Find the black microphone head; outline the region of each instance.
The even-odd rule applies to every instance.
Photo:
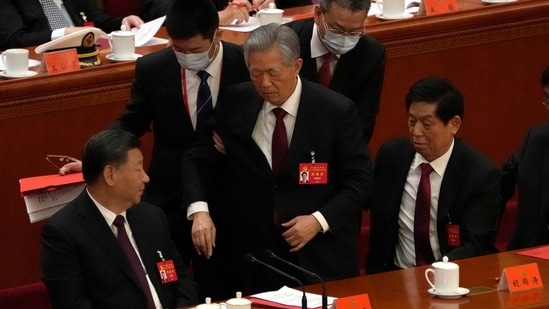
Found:
[[[272,250],[268,249],[267,248],[264,252],[265,259],[266,258],[274,258],[275,256],[275,255]]]
[[[250,262],[254,262],[255,261],[255,257],[250,253],[246,253],[244,256],[245,260]]]

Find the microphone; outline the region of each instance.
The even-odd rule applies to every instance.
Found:
[[[246,260],[250,262],[257,263],[273,271],[289,279],[298,283],[301,287],[303,293],[302,300],[302,309],[307,309],[307,301],[304,286],[302,282],[296,278],[274,267],[273,266],[255,258],[251,253],[248,253],[244,256],[245,260]]]
[[[271,258],[283,262],[283,263],[301,271],[301,272],[319,280],[321,282],[323,291],[322,294],[322,309],[327,309],[327,295],[326,291],[325,284],[321,277],[316,274],[297,265],[279,257],[273,251],[269,249],[264,250],[264,256],[267,258]]]

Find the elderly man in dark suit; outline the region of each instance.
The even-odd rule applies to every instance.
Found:
[[[0,50],[11,48],[25,47],[39,45],[81,29],[88,22],[93,22],[94,26],[108,32],[119,30],[123,23],[129,29],[134,26],[140,26],[143,22],[138,16],[131,15],[124,18],[107,16],[99,9],[94,0],[1,0],[0,5],[0,46]],[[53,14],[58,17],[57,13],[61,14],[62,21],[55,22],[51,20]],[[45,13],[54,10],[56,13]]]
[[[276,274],[244,264],[244,253],[262,254],[265,249],[270,249],[283,257],[315,272],[326,280],[349,277],[358,275],[357,252],[358,222],[361,208],[370,194],[372,186],[371,165],[359,132],[361,127],[356,105],[340,94],[299,77],[302,61],[299,57],[299,43],[296,35],[289,27],[271,24],[254,30],[244,44],[244,52],[252,81],[231,87],[217,107],[214,116],[214,128],[224,142],[229,192],[227,201],[230,212],[224,220],[231,222],[231,244],[227,262],[236,272],[227,282],[236,278],[249,280],[253,292],[280,288],[281,284],[295,285],[295,282],[285,282]],[[210,137],[206,135],[199,144],[185,154],[183,166],[184,174],[185,202],[207,201],[212,193],[205,185],[198,182],[206,169],[223,156],[216,151]],[[299,182],[302,171],[309,171],[309,182]],[[201,245],[207,251],[211,245],[211,240],[206,239]],[[234,289],[246,286],[235,282]]]
[[[374,172],[375,188],[371,206],[371,231],[368,265],[368,272],[372,273],[429,264],[447,255],[450,261],[496,252],[493,241],[499,219],[501,198],[499,194],[501,175],[499,170],[489,159],[455,136],[461,126],[463,115],[463,99],[461,93],[444,78],[430,77],[421,80],[412,86],[406,98],[410,137],[388,141],[381,146],[376,157]]]
[[[379,111],[380,97],[383,85],[386,55],[384,46],[373,38],[364,33],[364,25],[370,6],[370,0],[320,0],[319,6],[315,7],[314,18],[290,22],[287,25],[297,32],[300,42],[303,65],[300,75],[306,79],[320,83],[346,96],[357,104],[358,109],[363,128],[364,141],[369,142],[373,134],[376,117]]]
[[[520,149],[509,157],[502,167],[502,196],[505,202],[514,196],[516,188],[518,192],[518,208],[517,225],[513,237],[508,246],[508,250],[513,250],[549,244],[549,179],[548,175],[549,167],[549,124],[542,124],[531,127],[525,136]],[[542,105],[549,110],[549,66],[542,72],[541,85],[543,89]]]
[[[53,308],[172,308],[188,306],[198,303],[197,285],[187,277],[185,266],[170,236],[166,218],[159,208],[141,201],[141,195],[149,179],[143,168],[143,157],[139,148],[139,140],[131,133],[121,130],[107,130],[94,135],[86,144],[83,155],[83,173],[87,187],[78,197],[57,213],[47,222],[42,231],[42,278],[48,290]],[[161,270],[168,275],[162,277]],[[163,263],[161,268],[156,263]]]

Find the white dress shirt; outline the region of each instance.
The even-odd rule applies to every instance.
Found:
[[[321,41],[319,37],[318,31],[318,27],[315,23],[313,26],[313,31],[312,38],[310,43],[311,47],[311,58],[316,60],[317,73],[319,71],[324,61],[324,55],[330,52],[324,45]],[[335,54],[335,56],[330,63],[330,72],[332,76],[335,69],[340,56],[339,54]]]
[[[59,7],[62,13],[66,20],[70,25],[70,26],[74,26],[74,24],[67,10],[64,5],[62,0],[53,0],[55,4]],[[52,31],[51,38],[51,40],[54,40],[64,36],[65,28],[59,28],[61,29],[56,29]]]
[[[421,171],[420,164],[427,163],[431,165],[434,171],[430,174],[431,196],[430,221],[429,229],[430,241],[431,246],[435,260],[439,260],[442,256],[438,240],[437,221],[438,204],[440,189],[444,174],[454,146],[453,140],[452,144],[446,153],[431,162],[429,162],[418,153],[416,153],[410,167],[404,187],[398,220],[399,229],[394,264],[401,268],[408,268],[415,267],[416,263],[414,239],[414,215],[417,192],[421,176]]]

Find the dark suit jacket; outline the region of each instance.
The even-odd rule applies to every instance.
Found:
[[[0,27],[0,50],[11,48],[32,46],[42,44],[51,40],[51,31],[48,21],[38,0],[2,0],[0,3],[0,20],[2,20]],[[63,2],[75,26],[83,26],[83,20],[79,12],[84,12],[88,21],[93,21],[96,27],[100,28],[106,32],[109,32],[120,29],[122,18],[107,16],[99,9],[94,0],[64,0]]]
[[[230,87],[215,111],[215,130],[221,135],[227,151],[226,160],[230,178],[227,183],[231,195],[227,201],[230,205],[230,216],[223,219],[231,221],[234,232],[232,248],[238,263],[243,262],[244,253],[249,252],[261,256],[264,250],[283,240],[278,229],[273,240],[272,230],[282,228],[272,222],[286,222],[299,215],[308,215],[320,210],[330,226],[330,232],[316,235],[295,257],[300,265],[318,274],[326,280],[358,275],[357,254],[358,220],[361,208],[371,191],[372,185],[371,164],[360,136],[356,132],[360,130],[360,123],[355,105],[348,99],[317,84],[302,80],[303,87],[296,121],[285,167],[278,177],[274,176],[266,158],[251,136],[263,101],[250,82]],[[183,167],[186,202],[208,200],[207,189],[195,183],[201,176],[200,166],[208,166],[217,155],[207,135],[202,145],[190,150],[185,154]],[[299,185],[299,163],[311,163],[311,151],[315,151],[316,163],[328,162],[328,183],[323,185]]]
[[[440,250],[450,261],[470,257],[496,252],[493,242],[500,214],[500,186],[501,174],[498,168],[486,157],[461,140],[455,139],[454,147],[441,184],[438,204],[437,227]],[[372,273],[395,269],[394,258],[398,234],[398,218],[404,186],[415,152],[409,138],[401,138],[384,143],[378,151],[374,167],[375,188],[371,208],[370,245],[368,263],[368,273]],[[449,216],[453,224],[459,224],[461,245],[457,247],[448,246],[446,226]]]
[[[42,232],[42,279],[47,287],[53,308],[145,308],[145,297],[134,274],[114,234],[85,190],[74,200],[52,217],[45,225]],[[198,300],[196,283],[189,279],[179,254],[170,238],[166,219],[162,211],[155,206],[145,203],[141,203],[129,209],[126,217],[131,229],[144,265],[164,307],[171,308],[196,304]],[[160,261],[157,250],[161,251],[165,259],[174,261],[179,281],[162,285],[156,263]]]
[[[355,48],[340,57],[333,75],[330,88],[342,94],[350,99],[357,104],[360,117],[362,124],[365,142],[369,142],[373,134],[376,117],[379,111],[380,97],[382,91],[384,76],[386,55],[384,46],[373,38],[365,34],[359,41]],[[286,24],[294,30],[298,35],[301,47],[301,56],[304,62],[300,74],[304,78],[310,81],[317,81],[317,72],[316,59],[311,58],[311,48],[310,44],[313,33],[313,28],[314,20],[312,19],[299,20]]]
[[[515,184],[518,191],[518,209],[517,224],[513,238],[509,244],[508,249],[512,250],[542,245],[549,244],[548,216],[549,208],[549,124],[542,124],[530,128],[525,137],[519,150],[508,158],[502,168],[502,196],[505,202],[515,194]]]
[[[182,155],[196,136],[183,99],[181,68],[171,47],[138,59],[136,63],[136,70],[132,88],[130,101],[118,119],[111,124],[111,128],[120,128],[131,132],[140,137],[152,129],[154,140],[152,157],[148,173],[150,177],[150,181],[147,185],[144,199],[166,210],[181,207],[181,182],[180,169]],[[231,43],[223,42],[222,76],[218,98],[221,98],[226,87],[233,84],[249,80],[249,74],[245,65],[241,47]]]

